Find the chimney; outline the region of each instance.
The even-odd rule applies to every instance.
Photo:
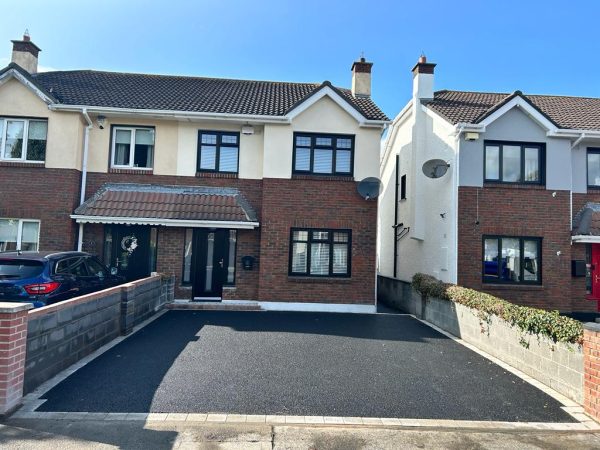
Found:
[[[432,63],[428,63],[425,55],[421,55],[417,63],[412,69],[413,75],[413,97],[420,99],[433,99],[434,90],[434,69],[436,64]]]
[[[355,61],[352,66],[352,87],[351,91],[354,96],[361,96],[370,97],[371,93],[371,70],[373,63],[366,61],[364,57],[361,57],[359,61]]]
[[[26,30],[22,40],[12,40],[13,45],[12,58],[12,62],[17,64],[30,73],[33,74],[37,73],[38,65],[38,54],[42,50],[31,41],[28,33]]]

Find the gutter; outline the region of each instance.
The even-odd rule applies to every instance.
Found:
[[[84,203],[85,199],[86,186],[87,182],[87,170],[89,150],[89,131],[93,128],[93,124],[88,114],[87,108],[83,107],[81,111],[82,115],[87,123],[84,132],[83,152],[81,184],[80,191],[80,205]],[[77,250],[82,252],[83,238],[83,223],[80,223],[79,226]]]

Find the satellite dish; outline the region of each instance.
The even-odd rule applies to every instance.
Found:
[[[366,200],[375,199],[380,195],[382,184],[378,178],[374,177],[369,177],[359,182],[357,189],[359,194]]]
[[[439,159],[433,159],[424,163],[422,167],[423,173],[429,178],[435,179],[440,178],[445,175],[447,171],[450,166],[446,161]]]

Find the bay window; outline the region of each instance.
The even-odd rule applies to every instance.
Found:
[[[543,168],[544,164],[545,148],[544,144],[536,144],[511,142],[485,141],[484,174],[485,182],[540,184],[544,184],[544,173]]]
[[[8,118],[0,118],[0,160],[20,162],[44,162],[46,153],[47,129],[47,120]]]
[[[324,277],[349,277],[351,272],[351,230],[313,229],[295,229],[291,229],[289,275]]]
[[[541,238],[529,237],[483,236],[483,281],[490,283],[535,284],[541,284]]]
[[[22,251],[37,251],[39,247],[39,232],[40,222],[34,220],[12,219],[0,219],[0,252],[21,250]]]
[[[155,132],[154,128],[142,127],[132,127],[114,126],[112,138],[112,168],[139,169],[152,169],[153,163]]]
[[[353,173],[354,151],[354,136],[344,135],[332,135],[305,133],[294,133],[294,142],[293,173],[300,174],[334,175],[351,176]]]

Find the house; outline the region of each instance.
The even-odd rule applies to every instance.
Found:
[[[515,303],[566,312],[596,311],[600,292],[600,99],[544,95],[531,95],[516,91],[512,93],[469,92],[445,90],[434,91],[434,65],[421,57],[413,69],[413,97],[391,124],[382,153],[381,171],[384,188],[380,201],[379,242],[379,272],[382,276],[407,281],[417,272],[427,273],[443,280],[487,292]]]
[[[327,81],[318,84],[150,75],[82,70],[37,73],[38,48],[28,36],[13,42],[13,62],[0,73],[0,250],[67,249],[79,248],[96,254],[130,280],[146,276],[156,271],[175,275],[177,299],[248,300],[266,302],[335,304],[340,309],[373,310],[375,301],[377,201],[365,201],[357,192],[357,182],[379,174],[380,138],[388,119],[370,98],[372,64],[362,59],[352,65],[352,89],[337,88]]]

